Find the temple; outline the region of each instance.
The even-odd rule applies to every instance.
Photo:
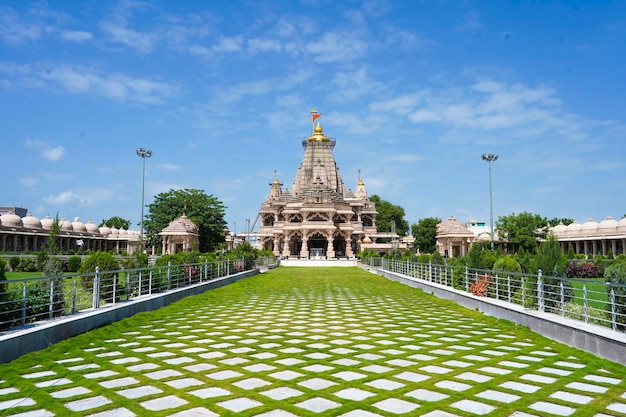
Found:
[[[259,211],[261,222],[259,233],[262,247],[273,251],[276,256],[287,258],[352,258],[366,245],[377,241],[376,222],[377,211],[374,203],[369,200],[365,185],[359,173],[355,190],[346,189],[332,151],[336,142],[324,134],[323,129],[318,122],[311,136],[303,140],[304,155],[290,191],[284,187],[276,175],[270,186],[268,198],[263,202]]]

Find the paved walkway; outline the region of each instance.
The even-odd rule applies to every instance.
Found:
[[[277,417],[318,415],[356,417],[401,415],[450,416],[485,415],[514,417],[587,415],[587,404],[604,404],[596,417],[626,415],[626,375],[605,369],[608,362],[586,354],[562,356],[563,346],[542,338],[518,340],[511,325],[484,324],[454,305],[430,300],[412,289],[415,298],[404,293],[368,294],[352,288],[322,289],[316,293],[304,293],[295,288],[292,293],[278,292],[274,295],[244,294],[238,300],[212,304],[179,303],[167,320],[147,321],[135,317],[129,331],[100,329],[92,336],[86,334],[51,360],[28,369],[4,367],[0,375],[0,416],[40,417],[70,415],[106,417],[153,416],[201,417],[227,415]],[[606,401],[606,393],[618,390],[620,400]],[[16,380],[29,382],[28,389],[14,389]],[[99,335],[109,335],[103,340],[93,339]]]

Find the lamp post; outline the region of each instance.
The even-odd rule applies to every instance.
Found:
[[[136,152],[138,156],[142,158],[142,180],[141,203],[141,213],[140,234],[141,250],[143,254],[144,241],[143,239],[144,227],[144,195],[145,173],[145,159],[152,156],[152,150],[144,148],[137,148]]]
[[[491,163],[497,160],[499,156],[494,154],[490,154],[482,153],[482,160],[487,161],[489,165],[489,185],[490,207],[490,218],[491,240],[491,248],[492,252],[495,249],[494,240],[493,212],[492,186]]]

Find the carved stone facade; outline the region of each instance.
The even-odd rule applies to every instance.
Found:
[[[185,252],[193,250],[198,250],[199,244],[199,227],[184,214],[182,216],[174,220],[158,234],[162,236],[162,254],[175,254],[181,252]]]
[[[364,182],[359,175],[355,191],[346,190],[333,154],[336,141],[324,135],[322,127],[318,123],[312,135],[303,141],[304,155],[290,191],[282,188],[283,184],[276,177],[270,185],[270,191],[267,200],[263,202],[259,214],[261,224],[259,232],[263,248],[272,250],[276,256],[299,258],[326,258],[353,257],[362,250],[363,243],[376,241],[376,211],[375,204],[369,200]]]

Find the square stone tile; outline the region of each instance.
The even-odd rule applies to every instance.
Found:
[[[201,372],[213,369],[214,369],[218,366],[212,364],[202,363],[197,363],[199,364],[187,365],[189,366],[185,366],[182,368],[192,372]]]
[[[581,382],[573,382],[566,385],[567,388],[574,389],[581,391],[596,393],[605,393],[608,389],[608,388],[600,386],[594,384],[590,384]]]
[[[549,367],[543,367],[536,370],[539,372],[555,375],[564,376],[568,376],[572,374],[572,371]]]
[[[508,381],[499,385],[500,387],[508,389],[525,393],[533,393],[537,391],[540,387],[533,385],[512,381]]]
[[[331,357],[332,357],[332,355],[324,353],[318,352],[314,352],[316,353],[305,354],[304,356],[308,358],[318,360],[325,359]]]
[[[61,378],[57,379],[38,382],[34,384],[37,388],[42,388],[54,386],[59,386],[68,384],[73,382],[70,379],[66,378]],[[1,395],[6,395],[4,394],[0,394]]]
[[[477,397],[490,400],[495,401],[506,403],[511,403],[521,398],[520,396],[512,394],[502,392],[494,390],[487,390],[480,393],[476,394]]]
[[[425,389],[418,389],[404,394],[410,397],[415,398],[422,401],[433,402],[440,401],[450,396],[445,394]]]
[[[301,368],[304,370],[310,372],[325,372],[334,369],[334,367],[326,365],[318,364],[313,364],[315,365],[311,365]]]
[[[312,390],[318,390],[327,388],[334,385],[338,385],[334,382],[330,381],[320,378],[313,378],[308,380],[300,382],[297,384]]]
[[[331,375],[334,377],[341,379],[345,381],[353,381],[359,379],[365,378],[367,375],[360,373],[359,373],[352,371],[342,371]]]
[[[294,358],[286,358],[284,359],[280,359],[275,361],[276,363],[287,366],[291,366],[300,364],[304,362],[305,361],[300,359]]]
[[[604,383],[614,385],[621,383],[621,379],[603,376],[590,374],[583,377],[584,380],[587,380],[593,382]]]
[[[419,368],[422,371],[429,373],[440,374],[444,374],[452,371],[452,369],[438,366],[434,365],[430,365]]]
[[[382,410],[388,412],[395,414],[404,414],[409,413],[419,407],[419,405],[411,402],[399,399],[394,398],[390,398],[378,402],[373,404],[373,406]]]
[[[614,412],[619,413],[626,415],[626,404],[624,403],[611,403],[608,407],[607,405],[607,410]]]
[[[85,411],[94,408],[100,407],[112,403],[112,401],[107,398],[103,396],[97,396],[66,403],[64,405],[71,410],[77,412]]]
[[[360,401],[366,398],[376,395],[374,393],[356,388],[347,388],[334,393],[335,396],[345,399],[355,401]]]
[[[530,405],[529,408],[530,408],[541,413],[545,413],[553,415],[564,416],[568,416],[573,414],[577,409],[570,407],[552,403],[543,401],[539,401]]]
[[[230,370],[222,370],[224,371],[220,371],[209,374],[207,376],[212,379],[219,380],[223,380],[235,378],[243,375],[239,372]]]
[[[102,386],[106,388],[116,388],[121,387],[138,384],[140,381],[132,377],[122,377],[124,378],[120,378],[107,381],[103,381],[99,383]]]
[[[341,404],[324,398],[319,397],[315,397],[296,404],[294,406],[305,409],[309,411],[317,413],[321,413],[341,406]]]
[[[210,387],[208,388],[204,388],[192,391],[189,393],[203,399],[229,395],[232,393],[226,389],[215,387]]]
[[[151,379],[155,380],[159,380],[182,375],[180,372],[172,369],[166,369],[143,374],[146,376]]]
[[[340,415],[337,417],[383,417],[381,415],[367,411],[359,409],[356,409]]]
[[[144,363],[140,364],[129,366],[126,369],[132,372],[140,372],[145,370],[149,370],[159,368],[159,365],[158,365],[151,363]]]
[[[342,366],[352,366],[357,365],[361,362],[356,360],[345,358],[341,358],[343,359],[339,359],[331,362],[334,364]]]
[[[572,393],[564,391],[558,391],[551,394],[549,398],[553,398],[568,402],[579,404],[586,404],[593,400],[593,397],[588,396],[579,394]]]
[[[88,415],[87,417],[135,417],[136,414],[129,410],[125,408],[121,407],[122,408],[116,408],[111,410],[107,410]],[[25,415],[21,414],[14,417],[29,417]],[[46,415],[34,415],[31,417],[43,417]],[[52,416],[52,414],[49,415]]]
[[[181,378],[183,379],[178,379],[165,382],[165,384],[166,384],[176,389],[182,389],[190,387],[204,384],[204,382],[194,378]]]
[[[254,364],[245,366],[241,369],[243,369],[250,372],[261,372],[270,371],[276,369],[276,367],[274,366],[262,363],[256,363]]]
[[[281,380],[291,380],[303,376],[303,374],[294,371],[288,370],[283,370],[285,371],[280,371],[269,374],[270,377]]]
[[[396,378],[412,382],[421,382],[431,378],[430,376],[417,373],[409,371],[405,371],[395,375],[393,376]]]
[[[366,372],[379,373],[384,373],[389,372],[394,370],[394,368],[392,368],[380,365],[370,365],[360,368],[360,369]]]
[[[445,380],[436,383],[433,385],[439,388],[446,389],[459,392],[464,391],[473,387],[472,385],[467,384],[455,381]]]
[[[299,417],[296,415],[283,410],[277,409],[273,410],[272,410],[265,413],[255,415],[255,417]]]
[[[271,383],[258,378],[251,378],[239,381],[233,383],[233,385],[237,386],[240,388],[249,390],[259,388],[264,386],[271,385]]]
[[[488,381],[492,379],[492,377],[472,372],[465,372],[455,376],[455,378],[482,383]]]
[[[467,400],[462,400],[451,404],[451,407],[459,409],[463,411],[478,415],[484,415],[488,414],[496,408],[487,404],[465,399]]]
[[[207,409],[202,407],[197,407],[191,409],[185,410],[169,415],[169,417],[219,417],[219,415],[214,413]]]
[[[282,400],[293,397],[299,396],[303,394],[303,392],[287,387],[280,387],[261,392],[259,393],[275,400]]]
[[[118,394],[130,399],[134,399],[139,398],[150,395],[159,394],[163,392],[161,389],[148,385],[147,386],[143,386],[121,390],[117,391]]]
[[[391,391],[402,387],[406,385],[404,384],[399,382],[386,379],[378,379],[373,381],[367,382],[363,385],[367,385],[376,388]]]
[[[168,395],[170,396],[161,397],[138,403],[143,407],[152,411],[157,411],[179,407],[188,403],[186,400],[180,398],[173,395]]]
[[[50,395],[54,398],[68,398],[85,394],[91,392],[91,390],[87,388],[79,386],[80,387],[74,387],[50,393]]]
[[[240,397],[242,398],[237,398],[220,402],[216,404],[231,411],[239,412],[263,405],[262,403],[245,397]]]
[[[546,384],[551,384],[557,381],[557,378],[549,377],[541,375],[533,374],[525,374],[519,377],[522,379],[532,382],[534,382]]]

